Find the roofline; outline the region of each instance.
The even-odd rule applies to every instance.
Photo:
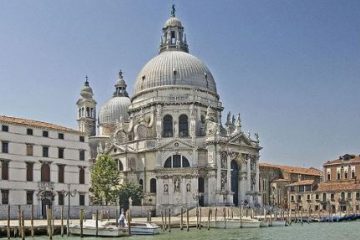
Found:
[[[27,126],[35,128],[51,130],[55,130],[61,132],[65,132],[83,135],[87,135],[85,133],[78,130],[51,123],[35,120],[10,116],[2,115],[0,115],[0,122],[3,123],[16,125],[21,126]],[[44,124],[48,125],[49,126],[44,126]],[[23,122],[20,121],[25,121]]]

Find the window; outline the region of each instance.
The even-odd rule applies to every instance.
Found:
[[[290,192],[295,192],[295,187],[293,186],[290,187]]]
[[[163,137],[173,137],[173,120],[171,115],[166,115],[163,119]]]
[[[175,37],[175,31],[171,31],[171,44],[175,44],[175,40],[176,42]]]
[[[2,176],[1,174],[2,178],[0,179],[4,180],[8,180],[9,178],[9,161],[6,160],[2,160],[1,163],[1,170]]]
[[[4,132],[8,132],[9,130],[9,126],[7,125],[2,125],[2,131]]]
[[[58,138],[60,139],[64,139],[64,134],[62,133],[58,133]]]
[[[357,192],[356,195],[356,200],[360,200],[360,192]]]
[[[79,160],[84,161],[85,159],[85,150],[80,150],[79,153]]]
[[[29,162],[27,162],[26,165],[26,181],[33,181],[33,163]]]
[[[156,193],[156,179],[154,178],[153,177],[150,181],[150,193]]]
[[[307,196],[307,200],[311,200],[311,197],[309,193]]]
[[[41,181],[44,182],[50,182],[50,167],[48,163],[43,163],[41,167]]]
[[[316,194],[316,200],[319,200],[319,194]]]
[[[297,197],[299,202],[300,201],[301,201],[302,198],[301,195],[298,195]]]
[[[188,135],[188,119],[187,115],[184,115],[184,114],[179,117],[179,137],[188,137],[189,133]]]
[[[292,202],[296,199],[294,199],[294,195],[291,195],[291,200]]]
[[[165,161],[164,168],[185,168],[190,167],[190,164],[187,158],[181,155],[174,155],[170,157]]]
[[[80,136],[79,139],[80,142],[84,142],[85,141],[85,137],[84,136]]]
[[[326,201],[326,193],[323,193],[323,201]]]
[[[352,198],[352,193],[350,192],[348,192],[347,197],[349,200]]]
[[[43,137],[49,137],[49,132],[47,131],[43,131],[43,135],[42,133]]]
[[[64,183],[64,171],[65,165],[61,164],[58,164],[58,182],[60,183]]]
[[[32,205],[33,203],[33,193],[35,192],[31,191],[26,191],[26,202],[28,205]]]
[[[43,146],[42,149],[42,156],[45,157],[49,157],[49,147],[47,146]]]
[[[26,144],[26,155],[29,156],[33,156],[33,144]]]
[[[64,205],[64,193],[62,192],[58,192],[58,205],[60,206]]]
[[[59,158],[63,159],[64,157],[64,148],[58,148],[58,158]]]
[[[142,191],[143,189],[143,179],[140,179],[139,182],[139,186],[140,184]]]
[[[9,204],[9,190],[1,190],[2,199],[2,203],[3,205],[8,204]]]
[[[84,206],[85,204],[85,195],[83,194],[79,194],[79,204],[80,206]]]
[[[29,128],[27,128],[27,135],[33,135],[33,129]]]
[[[79,170],[79,184],[85,184],[85,172],[84,168],[81,167]]]
[[[3,141],[2,142],[2,153],[8,153],[9,151],[9,142]]]
[[[299,192],[304,192],[305,190],[305,186],[301,185],[299,187]]]
[[[348,172],[346,170],[344,173],[344,178],[347,179],[348,177]]]
[[[123,165],[120,159],[115,160],[117,161],[118,171],[123,171],[124,169]]]
[[[331,201],[334,201],[335,200],[334,195],[332,192],[331,197]]]
[[[319,209],[319,205],[315,205],[315,211],[318,211]]]
[[[351,178],[354,179],[356,178],[355,171],[355,166],[351,166]]]

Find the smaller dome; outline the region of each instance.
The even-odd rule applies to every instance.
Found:
[[[129,117],[128,113],[128,109],[131,103],[130,99],[126,90],[126,83],[123,78],[123,74],[121,70],[120,70],[118,78],[115,85],[115,91],[112,98],[105,103],[101,108],[99,112],[99,125],[106,124],[114,124],[122,119],[127,121]]]
[[[99,112],[99,124],[113,124],[117,122],[122,118],[122,119],[127,120],[129,116],[128,112],[128,108],[131,103],[130,99],[127,97],[121,96],[123,97],[114,97],[107,101],[101,108]]]
[[[171,17],[165,22],[164,27],[164,28],[171,27],[182,27],[182,23],[181,22],[178,18],[174,17]]]

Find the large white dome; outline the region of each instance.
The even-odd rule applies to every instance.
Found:
[[[150,60],[141,70],[136,79],[134,96],[143,91],[163,86],[176,85],[193,86],[191,87],[206,89],[216,93],[216,85],[213,77],[210,71],[204,63],[193,55],[183,51],[173,51],[166,51],[162,52],[157,56]]]

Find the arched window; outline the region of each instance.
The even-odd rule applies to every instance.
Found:
[[[81,167],[79,170],[79,184],[85,184],[85,172],[84,168]]]
[[[115,160],[117,161],[118,171],[123,171],[124,170],[123,165],[120,159]]]
[[[188,137],[189,133],[188,135],[188,119],[187,115],[183,114],[181,116],[180,114],[179,121],[179,137]]]
[[[50,182],[50,168],[49,164],[45,163],[43,163],[41,167],[41,181],[44,182]]]
[[[156,193],[156,179],[154,178],[153,177],[150,181],[150,193]]]
[[[190,164],[187,158],[181,155],[176,154],[176,155],[171,156],[165,161],[164,168],[185,168],[190,167]]]
[[[173,120],[171,115],[166,115],[163,119],[163,137],[173,137]]]

